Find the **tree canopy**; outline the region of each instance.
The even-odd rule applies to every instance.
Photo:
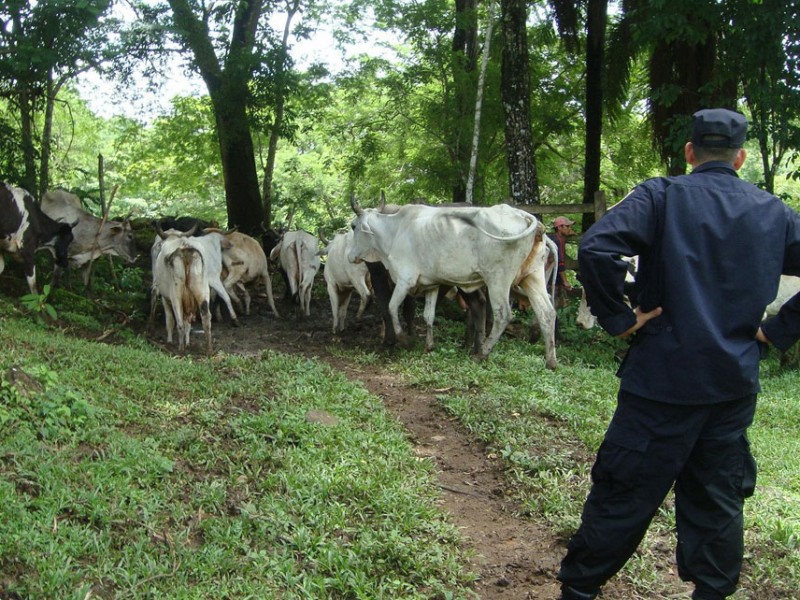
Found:
[[[487,28],[488,4],[473,1],[427,0],[418,4],[386,0],[251,2],[177,0],[135,3],[136,21],[117,18],[122,5],[44,0],[34,3],[0,1],[0,161],[5,179],[36,192],[56,184],[92,193],[98,189],[97,155],[105,156],[106,184],[120,187],[117,207],[145,216],[182,213],[208,217],[249,232],[283,224],[332,231],[347,225],[351,191],[365,203],[376,202],[382,190],[391,202],[463,200],[470,160],[481,52],[489,44],[479,127],[474,199],[479,205],[502,202],[581,203],[597,190],[605,191],[611,204],[642,178],[685,169],[681,156],[691,112],[705,106],[722,105],[743,111],[752,123],[746,176],[795,202],[800,141],[798,0],[734,0],[725,3],[648,0],[588,3],[503,1],[497,4],[497,27]],[[207,95],[174,98],[169,112],[149,123],[123,116],[107,119],[93,115],[71,85],[78,73],[92,69],[142,87],[171,77],[158,63],[166,55],[177,55],[206,82]],[[367,39],[391,40],[392,56],[379,51],[346,55],[340,73],[300,61],[302,41],[316,38],[323,28],[333,34],[332,54]],[[138,64],[146,79],[132,77],[132,64]]]

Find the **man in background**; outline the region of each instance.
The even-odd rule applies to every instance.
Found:
[[[573,288],[566,275],[566,243],[568,238],[576,235],[572,227],[575,222],[564,216],[559,216],[553,222],[553,229],[555,230],[547,235],[557,244],[558,250],[558,257],[556,286],[557,308],[563,307],[567,304],[569,295]]]

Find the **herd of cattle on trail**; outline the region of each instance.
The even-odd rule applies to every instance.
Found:
[[[159,298],[164,309],[167,343],[172,343],[176,331],[178,351],[187,351],[192,323],[199,317],[205,334],[205,351],[212,354],[211,311],[216,306],[216,318],[222,319],[220,304],[224,304],[234,327],[238,324],[237,311],[250,314],[250,285],[263,286],[271,312],[277,317],[268,259],[277,264],[287,290],[296,305],[296,318],[309,317],[312,288],[317,272],[322,268],[331,306],[334,334],[343,332],[349,303],[354,291],[361,298],[356,318],[361,317],[371,297],[377,305],[383,322],[384,345],[401,342],[412,325],[417,296],[424,296],[425,348],[432,351],[434,314],[440,292],[456,298],[466,312],[466,342],[478,359],[487,357],[512,319],[511,296],[531,306],[545,346],[545,366],[556,368],[554,288],[558,248],[545,232],[544,226],[532,214],[505,204],[483,207],[468,205],[386,205],[383,193],[378,208],[363,208],[351,197],[351,206],[355,215],[350,231],[338,233],[321,250],[318,238],[304,230],[286,231],[279,237],[270,232],[260,241],[237,231],[222,231],[199,219],[166,217],[152,222],[155,235],[150,251],[152,274],[150,321],[152,325]],[[44,247],[54,255],[54,284],[71,267],[81,269],[87,286],[91,262],[104,254],[119,257],[131,265],[137,260],[137,248],[130,222],[97,217],[83,209],[80,197],[62,190],[47,191],[39,203],[22,188],[0,183],[0,274],[4,268],[4,254],[16,255],[22,263],[30,292],[37,293],[34,253]],[[783,277],[777,299],[767,310],[768,314],[800,289],[800,277]],[[589,329],[595,323],[584,297],[579,308],[578,324]],[[486,336],[487,302],[491,312],[490,331]]]

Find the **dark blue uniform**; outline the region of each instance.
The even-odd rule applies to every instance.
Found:
[[[624,301],[623,288],[627,264],[619,257],[640,255],[636,295],[643,312],[661,306],[664,312],[637,332],[618,373],[621,380],[618,405],[592,471],[593,486],[584,508],[581,526],[572,539],[558,579],[590,597],[624,565],[643,537],[652,518],[674,483],[678,540],[677,560],[681,577],[695,583],[695,599],[722,599],[735,591],[743,556],[743,499],[753,493],[756,472],[746,435],[755,409],[760,349],[755,337],[766,305],[776,297],[780,273],[800,275],[800,216],[775,197],[738,178],[730,163],[711,162],[699,165],[690,175],[647,180],[597,222],[584,236],[578,254],[581,278],[589,303],[601,326],[613,336],[632,328],[637,318]],[[800,336],[800,298],[794,297],[762,330],[780,350],[787,350]]]

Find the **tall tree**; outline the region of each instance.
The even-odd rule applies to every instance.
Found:
[[[800,147],[800,29],[800,0],[763,0],[759,2],[730,2],[726,7],[728,20],[736,25],[722,37],[721,48],[727,71],[737,75],[751,120],[750,135],[758,142],[765,189],[774,193],[776,175],[792,151],[796,153]],[[748,48],[747,52],[741,52],[740,48]]]
[[[586,94],[585,103],[586,127],[583,203],[593,203],[595,194],[600,188],[601,147],[602,141],[603,109],[603,78],[608,0],[588,0],[587,6],[586,45]],[[582,226],[584,231],[594,223],[594,212],[583,215]]]
[[[229,225],[248,233],[258,233],[264,217],[248,113],[251,97],[249,85],[260,62],[256,44],[259,21],[265,13],[265,0],[255,0],[208,5],[190,0],[169,0],[177,36],[193,56],[193,63],[206,84],[213,107],[222,165]]]
[[[510,196],[513,204],[540,204],[540,199],[530,115],[530,76],[527,31],[527,2],[523,0],[501,0],[501,27],[503,39],[501,74],[501,94],[505,119],[505,142],[508,171]]]
[[[631,66],[637,56],[646,55],[649,85],[648,116],[652,127],[654,144],[670,174],[685,173],[686,165],[682,149],[689,132],[690,115],[699,108],[714,105],[736,108],[736,81],[721,69],[717,50],[719,37],[729,29],[722,19],[718,3],[711,1],[666,3],[653,0],[623,0],[621,16],[610,34],[607,91],[612,103],[619,105],[627,93]]]

